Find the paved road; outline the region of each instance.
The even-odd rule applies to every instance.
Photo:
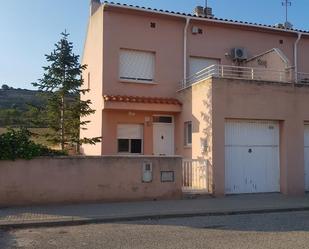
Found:
[[[288,249],[309,248],[309,212],[290,212],[288,213],[243,215],[212,217],[205,217],[183,218],[160,220],[153,220],[107,224],[88,225],[69,227],[47,228],[18,230],[5,232],[0,232],[0,249],[10,248],[29,249],[85,249],[110,248],[120,249],[175,248],[179,249],[186,248],[199,248],[203,249],[212,248],[216,248],[223,249],[227,248],[238,249],[273,248]]]

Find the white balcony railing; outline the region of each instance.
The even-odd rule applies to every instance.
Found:
[[[181,89],[188,87],[195,83],[212,77],[223,78],[239,79],[246,80],[253,80],[266,81],[286,83],[293,83],[293,70],[282,70],[284,71],[277,70],[273,70],[261,68],[247,67],[234,66],[226,65],[213,65],[204,69],[189,77],[181,82]],[[309,74],[307,76],[309,79]],[[302,76],[306,74],[302,74]]]

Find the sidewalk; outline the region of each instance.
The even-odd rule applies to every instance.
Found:
[[[209,198],[184,200],[166,201],[140,202],[118,203],[92,204],[46,206],[7,208],[0,209],[0,228],[16,228],[42,226],[70,225],[103,222],[117,222],[133,220],[184,217],[197,216],[220,215],[231,215],[236,214],[274,212],[305,210],[309,210],[309,194],[302,197],[289,197],[279,194],[265,194],[261,195],[249,195],[231,196],[220,198]]]

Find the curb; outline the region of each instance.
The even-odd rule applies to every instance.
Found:
[[[20,229],[33,228],[55,227],[66,226],[71,226],[93,224],[102,224],[107,223],[126,222],[130,221],[153,220],[179,218],[201,217],[214,216],[228,216],[232,215],[255,214],[277,213],[286,212],[309,211],[309,207],[304,207],[300,208],[286,208],[266,209],[254,210],[232,211],[210,212],[187,213],[169,214],[160,214],[148,215],[125,217],[110,217],[100,218],[100,217],[85,219],[76,219],[52,221],[33,221],[21,223],[0,224],[0,230]]]

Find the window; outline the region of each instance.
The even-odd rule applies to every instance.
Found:
[[[218,65],[220,61],[219,59],[214,59],[199,57],[190,57],[189,63],[190,65],[189,72],[189,76],[191,76],[197,73],[203,69],[208,67],[212,65]]]
[[[117,131],[118,149],[118,153],[127,153],[138,154],[142,154],[142,150],[143,138],[142,140],[143,134],[143,126],[141,125],[129,124],[119,124],[117,127]]]
[[[125,80],[138,82],[145,83],[150,82],[150,83],[154,81],[155,56],[155,54],[151,52],[139,51],[123,49],[120,50],[119,67],[119,77],[121,80]]]
[[[129,139],[118,139],[118,152],[122,153],[125,152],[129,153],[130,152],[129,147],[130,147],[129,144],[130,143]]]
[[[184,145],[187,146],[191,146],[192,144],[192,122],[190,121],[184,123]]]
[[[173,123],[173,118],[170,116],[153,116],[153,123]]]

